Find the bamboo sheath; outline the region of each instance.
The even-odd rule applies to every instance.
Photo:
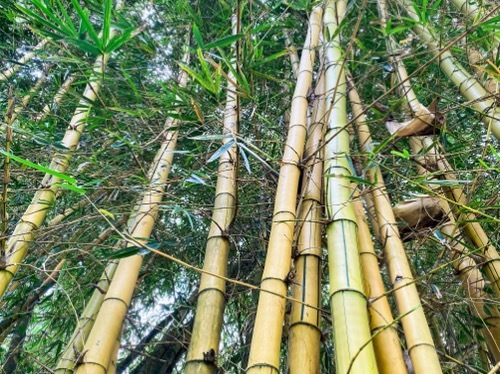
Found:
[[[43,178],[40,189],[35,194],[31,203],[16,226],[7,243],[6,258],[7,265],[5,269],[0,270],[0,297],[4,294],[25,255],[29,245],[33,238],[36,230],[40,228],[55,199],[61,179],[48,173]],[[72,156],[71,152],[77,147],[81,135],[85,127],[90,108],[88,103],[96,100],[101,84],[101,80],[110,54],[105,54],[98,57],[94,65],[94,69],[79,104],[75,111],[61,143],[68,151],[64,153],[55,154],[50,165],[51,169],[63,173],[67,170]]]
[[[414,10],[411,3],[407,0],[397,0],[397,2],[403,6],[411,18],[417,22],[414,29],[421,39],[435,56],[439,56],[439,65],[443,71],[459,89],[463,96],[470,101],[473,108],[477,111],[482,114],[482,120],[488,130],[498,139],[500,139],[500,107],[496,106],[495,99],[474,77],[470,75],[448,50],[442,50],[437,43],[433,33],[429,26],[425,27],[420,23],[419,17]]]
[[[292,280],[292,297],[305,303],[291,302],[291,308],[288,346],[289,344],[288,357],[289,372],[293,374],[312,373],[320,373],[320,341],[321,337],[320,320],[321,294],[322,225],[322,209],[321,200],[323,165],[322,148],[325,126],[324,120],[325,110],[324,76],[322,73],[317,81],[313,111],[308,129],[308,137],[304,153],[305,164],[301,197],[297,210],[299,221],[297,228],[298,233],[296,242],[297,246],[294,265],[295,275]]]
[[[308,31],[301,58],[297,82],[292,101],[290,123],[281,166],[276,194],[272,224],[265,264],[261,285],[261,290],[273,292],[260,292],[258,305],[249,358],[247,373],[279,373],[280,347],[285,306],[285,298],[287,294],[287,279],[290,271],[293,233],[295,225],[297,192],[300,173],[299,164],[302,158],[305,143],[308,102],[307,97],[312,80],[315,53],[318,43],[322,11],[321,7],[315,7],[311,12]]]
[[[375,300],[369,303],[370,323],[372,334],[377,334],[374,338],[374,347],[379,373],[406,373],[407,369],[404,361],[403,354],[395,326],[389,327],[394,321],[387,297],[383,296],[386,291],[381,275],[376,254],[361,200],[356,193],[354,201],[354,206],[358,228],[359,248],[361,264],[368,300]],[[359,95],[350,76],[348,76],[349,98],[355,120],[359,142],[364,152],[368,152],[370,147],[373,143]]]
[[[123,322],[131,300],[143,259],[142,255],[135,255],[120,260],[117,266],[92,328],[84,346],[81,360],[83,361],[76,369],[76,373],[106,373],[107,369],[110,364],[114,350],[122,328]],[[166,124],[166,132],[164,140],[155,157],[149,188],[145,193],[136,213],[131,222],[134,227],[130,235],[139,244],[147,245],[147,240],[151,234],[168,177],[171,168],[178,135],[177,121],[169,118]],[[187,80],[187,74],[183,70],[180,74],[180,86],[185,87]],[[190,56],[186,53],[186,59]],[[128,246],[134,245],[129,242]]]
[[[198,296],[195,320],[186,361],[185,373],[215,373],[217,369],[217,364],[215,359],[218,355],[225,303],[226,282],[222,279],[208,274],[227,275],[227,266],[230,247],[229,231],[236,214],[237,191],[238,155],[237,145],[235,141],[238,130],[239,108],[236,90],[234,73],[230,70],[228,74],[226,103],[223,126],[223,134],[232,136],[223,139],[223,144],[234,142],[232,146],[220,156],[217,181],[213,211],[205,252],[204,268],[208,273],[202,273]],[[232,16],[232,32],[234,36],[238,33],[238,21],[239,13]],[[237,69],[237,51],[236,44],[233,45],[235,56],[232,63],[234,69]],[[212,353],[213,359],[206,359]]]
[[[498,309],[494,304],[485,302],[488,296],[484,290],[485,282],[476,262],[470,257],[465,256],[469,251],[461,242],[461,231],[458,226],[447,199],[439,198],[438,203],[445,214],[448,218],[448,221],[441,225],[440,230],[446,237],[443,244],[449,249],[448,253],[449,257],[453,260],[452,264],[460,278],[462,287],[466,293],[473,314],[484,323],[481,330],[489,350],[491,354],[497,362],[500,361],[500,313]],[[412,149],[412,153],[417,155],[428,150],[426,146],[430,143],[434,144],[434,139],[430,136],[424,136],[422,137],[414,136],[410,138],[410,144]],[[429,154],[430,158],[423,156],[419,157],[423,165],[427,165],[430,162],[436,161],[435,155]],[[418,165],[419,174],[424,175],[429,174],[428,170]],[[436,191],[439,197],[441,191]]]
[[[333,325],[333,337],[335,349],[336,368],[338,373],[378,373],[369,324],[368,307],[364,289],[358,247],[356,218],[352,202],[354,190],[349,179],[352,175],[349,152],[350,144],[350,136],[347,124],[346,95],[346,82],[343,58],[338,27],[345,13],[346,1],[328,0],[325,5],[324,24],[325,56],[326,110],[329,114],[325,139],[325,203],[327,223],[326,232],[327,237],[330,289],[329,294]]]
[[[0,82],[8,80],[11,76],[17,72],[21,67],[29,61],[46,45],[50,38],[46,38],[41,41],[34,47],[33,47],[32,51],[27,53],[20,59],[10,68],[1,72],[0,73]]]

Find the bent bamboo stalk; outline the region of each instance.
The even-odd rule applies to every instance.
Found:
[[[301,58],[297,82],[292,101],[290,123],[281,166],[275,200],[273,219],[261,285],[261,290],[273,292],[260,292],[259,299],[248,364],[247,373],[279,373],[280,347],[285,307],[285,298],[287,294],[287,279],[290,271],[293,234],[296,216],[296,201],[300,171],[299,164],[304,150],[306,130],[306,122],[308,103],[307,96],[312,80],[315,51],[318,43],[322,11],[321,7],[315,7],[311,13],[308,30]]]
[[[233,72],[229,71],[228,75],[226,105],[224,113],[223,134],[232,136],[223,139],[223,145],[233,141],[232,146],[220,156],[214,205],[205,253],[204,265],[203,269],[208,272],[201,275],[194,325],[186,361],[185,373],[215,373],[217,369],[217,364],[215,359],[218,355],[225,303],[226,281],[210,274],[217,274],[225,277],[227,273],[227,266],[230,247],[229,231],[236,214],[237,192],[238,151],[235,140],[238,130],[239,107],[238,98],[234,83],[235,78]],[[234,13],[231,20],[233,35],[238,34],[238,17],[241,15]],[[233,44],[235,57],[231,63],[236,70],[237,56],[236,44]],[[206,359],[207,355],[213,356],[214,360]]]
[[[325,187],[325,206],[328,223],[326,228],[330,287],[329,294],[333,325],[333,335],[337,373],[378,373],[369,324],[368,304],[364,288],[359,255],[357,235],[357,223],[352,201],[354,192],[350,178],[353,172],[350,165],[350,136],[347,124],[346,93],[346,82],[344,64],[338,29],[346,7],[346,1],[329,0],[325,4],[324,27],[325,53],[325,74],[327,111],[329,115],[325,140],[325,161],[324,165]]]
[[[477,253],[484,257],[484,269],[487,277],[491,283],[492,288],[496,296],[500,298],[500,256],[497,250],[485,232],[474,214],[469,211],[461,212],[459,208],[467,205],[467,199],[466,195],[461,187],[453,186],[444,189],[449,199],[458,203],[452,207],[457,220],[463,228],[465,233],[479,250],[481,251]],[[444,174],[444,178],[451,181],[458,181],[457,177],[453,169],[444,156],[439,151],[438,147],[431,137],[421,137],[422,146],[425,151],[428,158]]]
[[[106,373],[116,346],[116,341],[119,337],[125,316],[129,306],[142,263],[143,256],[138,254],[120,260],[116,268],[112,279],[84,347],[82,351],[81,364],[76,369],[76,373]],[[166,124],[166,132],[164,140],[155,157],[153,164],[149,188],[145,193],[136,213],[131,219],[134,228],[130,234],[137,242],[145,245],[152,232],[172,163],[178,135],[177,121],[169,117]],[[180,75],[180,85],[185,87],[187,80],[187,74],[183,70]],[[186,60],[189,55],[185,54]]]

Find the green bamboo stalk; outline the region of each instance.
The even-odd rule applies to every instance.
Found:
[[[76,373],[106,373],[111,362],[113,353],[116,347],[116,341],[120,335],[126,313],[130,304],[143,259],[142,255],[137,254],[120,260],[115,270],[107,291],[103,299],[91,330],[82,350],[81,364],[76,369]],[[168,118],[165,127],[166,133],[162,144],[155,157],[153,163],[149,188],[145,193],[136,213],[129,222],[134,226],[130,235],[137,243],[145,245],[152,232],[172,163],[178,136],[178,128],[176,119]],[[187,72],[181,71],[179,85],[183,88],[187,82]],[[189,56],[187,51],[184,58],[186,63]]]
[[[346,93],[346,82],[342,50],[340,45],[339,26],[346,9],[346,1],[328,0],[325,5],[324,30],[326,69],[325,75],[327,98],[327,111],[329,115],[325,140],[325,203],[327,223],[326,232],[327,238],[330,287],[329,292],[333,323],[333,335],[337,373],[378,373],[369,324],[368,305],[365,293],[358,249],[358,227],[352,201],[354,190],[349,179],[353,174],[350,164],[350,136],[347,124]]]
[[[492,133],[497,139],[500,139],[500,108],[496,106],[495,98],[472,76],[468,73],[465,69],[453,56],[448,49],[444,50],[438,45],[439,38],[434,37],[435,34],[430,26],[423,26],[410,1],[406,0],[396,0],[401,4],[412,19],[417,22],[414,29],[421,39],[435,56],[439,56],[439,64],[442,70],[459,89],[463,96],[469,100],[473,108],[478,112],[482,114],[482,120],[488,131]]]
[[[301,58],[299,72],[292,103],[289,129],[284,151],[276,194],[273,219],[263,275],[261,285],[261,289],[268,292],[260,292],[259,299],[248,364],[247,373],[279,373],[280,347],[285,307],[285,298],[287,294],[287,282],[291,266],[292,241],[296,215],[296,201],[300,171],[299,164],[304,150],[306,130],[308,101],[307,96],[312,80],[315,52],[318,42],[322,12],[321,7],[315,7],[311,13],[308,30]]]
[[[226,281],[210,274],[226,276],[228,257],[230,248],[229,231],[236,214],[237,192],[238,151],[235,140],[238,132],[239,102],[234,83],[235,79],[233,72],[229,71],[228,75],[226,105],[224,113],[223,134],[232,136],[223,139],[223,144],[234,143],[231,147],[220,156],[214,205],[211,224],[206,245],[204,267],[207,273],[202,273],[201,278],[194,324],[186,361],[185,373],[215,373],[217,369],[216,359],[218,355],[225,303],[225,295]],[[234,13],[231,20],[233,36],[238,33],[239,14]],[[236,44],[233,45],[235,57],[232,62],[233,68],[237,70]]]

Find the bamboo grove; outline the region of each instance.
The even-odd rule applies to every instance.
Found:
[[[395,373],[494,373],[500,370],[500,146],[500,6],[493,1],[447,0],[282,1],[240,0],[9,0],[0,2],[0,152],[2,158],[0,264],[0,365],[3,373]]]

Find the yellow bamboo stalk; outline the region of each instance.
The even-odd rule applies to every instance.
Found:
[[[7,244],[6,262],[7,266],[0,270],[0,298],[4,293],[19,267],[34,236],[35,231],[39,229],[50,209],[50,205],[55,199],[61,179],[47,172],[42,181],[42,186],[35,194],[32,201],[16,226]],[[51,169],[63,173],[67,171],[72,155],[72,151],[77,147],[81,135],[85,128],[88,115],[91,108],[88,103],[96,100],[101,84],[102,77],[110,54],[105,54],[98,57],[94,65],[93,73],[90,78],[78,107],[76,109],[61,143],[68,151],[64,153],[55,154],[50,165]]]
[[[185,373],[215,373],[217,369],[216,359],[218,355],[225,303],[225,292],[226,284],[225,280],[208,274],[227,275],[227,265],[230,246],[229,231],[236,214],[237,190],[238,152],[235,140],[238,130],[239,106],[236,88],[234,84],[235,78],[233,73],[229,70],[228,77],[226,103],[223,126],[223,135],[231,135],[223,140],[223,145],[233,142],[232,146],[220,156],[213,213],[205,252],[204,269],[208,273],[202,273],[201,278],[194,324],[186,361]],[[232,17],[232,31],[235,36],[238,32],[238,20],[239,14],[234,13]],[[234,69],[236,69],[237,61],[236,56],[237,48],[233,44],[235,57],[232,63]]]
[[[321,337],[320,320],[321,293],[322,225],[322,209],[321,200],[323,165],[322,147],[324,136],[325,97],[324,92],[324,77],[322,73],[317,82],[315,93],[315,100],[310,125],[308,125],[308,138],[304,152],[305,166],[303,173],[303,180],[302,192],[298,210],[299,223],[296,253],[292,254],[296,257],[293,267],[296,273],[292,280],[292,294],[294,299],[302,301],[304,305],[293,301],[291,307],[289,334],[289,349],[288,356],[289,370],[290,374],[313,373],[320,373],[320,341]]]
[[[476,254],[484,256],[484,263],[483,267],[494,291],[496,296],[500,298],[500,256],[497,250],[486,234],[481,225],[474,214],[468,211],[463,212],[459,211],[460,207],[466,205],[468,200],[466,195],[461,187],[454,186],[445,188],[447,196],[452,200],[457,202],[456,206],[452,207],[455,213],[456,219],[463,228],[465,233],[480,251]],[[422,137],[421,139],[423,148],[426,152],[426,157],[443,172],[445,179],[453,181],[458,180],[456,175],[453,169],[444,156],[439,151],[438,146],[431,137]]]
[[[120,260],[117,266],[92,328],[82,351],[81,364],[76,369],[76,373],[105,373],[111,361],[116,342],[119,337],[127,310],[131,300],[143,259],[142,255],[137,254]],[[155,157],[149,188],[144,194],[142,201],[135,215],[131,220],[134,228],[130,234],[138,243],[147,244],[147,240],[150,236],[158,213],[159,207],[172,164],[178,135],[178,128],[176,119],[169,118],[166,123],[166,131],[164,140]],[[180,86],[184,87],[187,82],[187,74],[183,70],[180,74]],[[186,61],[189,55],[186,53],[185,57]]]
[[[410,1],[406,0],[397,0],[397,2],[403,6],[411,18],[417,22],[414,28],[422,41],[427,45],[429,49],[435,56],[439,56],[439,63],[440,67],[443,71],[458,88],[464,97],[471,102],[471,106],[477,111],[482,114],[482,120],[488,130],[498,139],[500,139],[500,107],[496,106],[495,99],[474,77],[470,75],[448,50],[441,49],[436,41],[440,39],[434,37],[435,33],[431,30],[430,26],[423,26]]]
[[[361,200],[355,197],[354,206],[358,227],[359,247],[361,264],[366,285],[366,292],[369,300],[375,300],[369,303],[371,334],[378,333],[374,339],[374,347],[379,373],[406,373],[407,369],[404,361],[403,354],[395,326],[388,328],[381,332],[379,330],[384,329],[394,321],[387,297],[383,296],[386,292],[381,275],[377,256],[374,249],[373,243],[366,219]],[[367,152],[373,142],[359,95],[350,76],[348,76],[349,92],[349,98],[356,124],[358,137],[364,151]],[[378,230],[378,224],[373,230]]]
[[[442,198],[437,199],[438,204],[449,220],[440,226],[440,230],[446,237],[443,244],[451,250],[449,254],[453,261],[452,264],[460,278],[462,282],[462,287],[465,292],[472,311],[483,323],[481,330],[486,342],[488,349],[496,361],[500,361],[500,312],[494,304],[484,301],[489,297],[484,290],[485,284],[481,273],[475,261],[470,257],[465,256],[469,251],[461,242],[461,232],[456,222],[448,201]],[[428,149],[424,147],[432,142],[433,145],[435,141],[432,136],[415,137],[410,137],[410,145],[414,154],[428,153]],[[422,155],[420,158],[424,165],[428,161],[435,160],[435,155],[430,154],[431,160]],[[424,167],[418,166],[419,175],[427,175],[430,173]],[[441,187],[436,187],[438,198],[441,193]]]
[[[299,72],[292,103],[289,129],[284,151],[276,194],[273,218],[268,248],[261,285],[261,290],[273,292],[261,292],[259,299],[249,358],[247,373],[279,373],[280,347],[287,289],[288,276],[290,272],[293,232],[295,227],[297,190],[300,173],[299,164],[304,150],[306,130],[306,121],[308,104],[307,95],[312,81],[314,58],[319,36],[322,11],[321,7],[315,7],[311,12],[308,30],[300,62]]]
[[[33,47],[32,51],[27,53],[20,59],[11,67],[1,72],[0,73],[0,82],[8,80],[11,76],[15,74],[20,68],[34,57],[40,50],[44,48],[44,47],[50,39],[46,38],[41,41],[34,47]]]
[[[327,223],[326,231],[329,261],[330,304],[332,313],[336,366],[338,373],[378,373],[369,324],[368,305],[365,293],[358,249],[357,224],[352,200],[354,192],[350,179],[352,172],[350,158],[350,136],[347,124],[346,93],[346,81],[343,58],[338,29],[346,8],[346,1],[328,0],[325,5],[324,30],[326,69],[325,73],[327,110],[328,116],[325,150],[325,203]]]

